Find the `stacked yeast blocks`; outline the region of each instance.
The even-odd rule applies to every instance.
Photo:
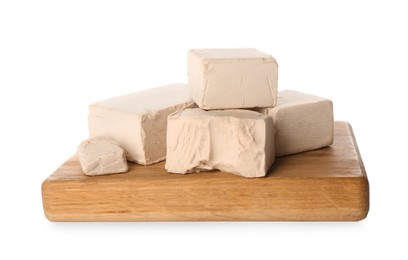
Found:
[[[333,144],[333,108],[330,100],[294,91],[278,91],[278,64],[272,56],[254,49],[198,49],[188,52],[188,84],[174,84],[106,100],[90,106],[89,123],[90,138],[101,137],[113,139],[126,151],[127,160],[144,165],[152,164],[166,159],[165,168],[169,173],[186,173],[217,169],[245,177],[264,177],[277,156],[288,155],[320,148]]]

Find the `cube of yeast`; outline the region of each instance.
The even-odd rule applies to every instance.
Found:
[[[119,145],[116,141],[103,137],[96,137],[91,139],[83,141],[78,147],[77,152],[80,163],[82,170],[85,174],[90,176],[127,172],[128,170],[128,165],[126,159],[126,153]]]
[[[146,165],[158,162],[165,159],[166,151],[166,138],[167,116],[175,111],[186,108],[196,107],[194,103],[189,96],[188,92],[188,88],[186,84],[175,84],[113,98],[91,105],[88,119],[89,133],[90,137],[101,136],[107,137],[116,140],[127,152],[127,160]]]
[[[245,177],[262,177],[266,175],[275,157],[274,148],[273,121],[271,117],[262,114],[254,111],[244,110],[215,110],[207,111],[197,108],[175,112],[168,117],[167,141],[167,155],[165,168],[170,172],[177,173],[181,173],[198,172],[204,170],[218,169],[222,171],[233,173]]]
[[[272,116],[274,122],[275,136],[275,148],[276,156],[282,156],[316,149],[330,145],[333,141],[333,106],[330,100],[307,94],[295,91],[286,90],[278,92],[278,99],[277,106],[273,108],[258,109],[259,112]]]
[[[188,83],[190,90],[190,95],[197,105],[203,109],[219,109],[242,108],[265,107],[272,107],[276,105],[277,95],[278,66],[276,60],[270,55],[259,51],[255,49],[194,49],[189,51],[188,60]]]

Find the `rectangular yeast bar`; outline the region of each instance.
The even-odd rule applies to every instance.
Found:
[[[246,177],[261,177],[265,176],[269,169],[275,158],[274,148],[273,123],[272,118],[254,111],[244,110],[215,110],[207,111],[197,108],[172,113],[168,118],[167,147],[167,156],[165,168],[170,172],[177,173],[181,173],[198,172],[204,170],[218,169],[222,171],[227,172]]]
[[[258,109],[259,112],[272,116],[274,122],[275,136],[275,144],[276,156],[282,156],[316,149],[333,144],[333,105],[330,100],[312,95],[290,90],[286,90],[278,92],[278,97],[277,106],[273,108]]]
[[[126,150],[128,160],[139,164],[148,165],[164,160],[166,153],[166,138],[167,116],[175,111],[186,108],[196,107],[194,103],[189,96],[188,92],[188,88],[186,84],[173,84],[127,95],[116,97],[89,106],[89,115],[88,119],[89,133],[90,138],[97,136],[103,136],[117,141],[122,148]]]
[[[194,49],[189,51],[188,62],[188,70],[190,94],[192,98],[199,107],[203,109],[226,109],[243,108],[266,107],[272,107],[276,105],[277,93],[278,67],[276,60],[270,55],[259,51],[255,49]]]

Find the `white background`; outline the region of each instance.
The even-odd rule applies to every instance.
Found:
[[[408,216],[406,212],[407,186],[407,119],[406,92],[408,85],[408,10],[402,1],[222,1],[133,1],[9,1],[0,1],[0,108],[1,168],[0,259],[21,259],[25,257],[44,259],[251,259],[284,258],[329,259],[370,259],[377,257],[391,259],[407,259],[406,240]],[[188,49],[204,47],[254,47],[272,54],[279,62],[279,88],[298,90],[333,99],[336,119],[349,121],[353,126],[370,181],[371,208],[367,219],[360,222],[302,222],[168,223],[51,223],[42,215],[41,182],[75,152],[77,144],[87,137],[87,106],[95,101],[152,87],[187,80],[186,55]]]

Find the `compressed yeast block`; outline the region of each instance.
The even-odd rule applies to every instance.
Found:
[[[330,100],[312,95],[290,90],[279,91],[277,106],[273,108],[258,109],[259,112],[272,116],[274,122],[275,138],[275,148],[276,156],[282,156],[321,148],[333,144],[333,105]]]
[[[225,109],[240,108],[271,107],[275,106],[277,101],[277,92],[278,66],[276,60],[270,55],[259,51],[255,49],[246,48],[242,49],[194,49],[189,51],[188,60],[188,83],[190,90],[190,95],[197,105],[203,109]]]
[[[188,92],[188,88],[186,84],[174,84],[156,88],[140,92],[113,98],[89,106],[88,124],[90,137],[103,136],[116,140],[127,152],[127,160],[140,164],[147,165],[161,161],[165,159],[166,151],[166,138],[167,116],[175,111],[196,106],[189,96]]]
[[[126,158],[126,153],[119,145],[116,141],[103,137],[96,137],[84,141],[78,146],[77,153],[81,166],[82,170],[85,174],[90,176],[99,175],[127,172],[128,170],[128,166]]]
[[[216,169],[245,177],[262,177],[266,175],[275,158],[273,128],[273,122],[271,117],[262,114],[254,111],[244,110],[213,110],[207,111],[197,108],[175,112],[168,117],[166,171],[174,173],[185,173]]]

